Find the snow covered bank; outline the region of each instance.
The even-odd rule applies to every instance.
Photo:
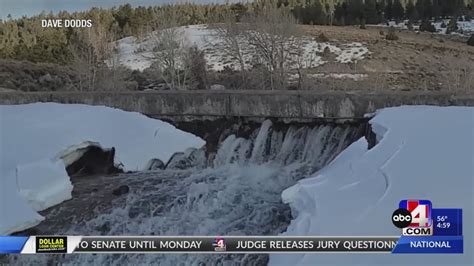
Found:
[[[450,33],[452,34],[456,34],[468,36],[474,32],[474,20],[467,21],[457,21],[458,30],[455,32]],[[432,23],[435,28],[437,33],[442,34],[446,34],[447,30],[447,26],[451,19],[442,19]],[[395,27],[393,28],[408,30],[408,26],[409,20],[405,20],[398,23],[391,21],[387,23],[383,23],[373,26],[384,27]],[[420,25],[414,25],[413,28],[415,30],[419,30]]]
[[[304,179],[294,186],[289,188],[282,193],[283,201],[289,203],[295,217],[284,235],[400,235],[400,230],[391,223],[391,216],[401,199],[430,199],[434,208],[462,208],[464,213],[463,229],[465,254],[449,256],[384,254],[385,255],[363,254],[324,254],[270,255],[270,265],[345,265],[357,263],[364,265],[395,265],[426,264],[451,265],[462,264],[473,265],[473,232],[472,228],[474,203],[473,199],[474,157],[474,107],[465,107],[404,106],[380,110],[370,122],[380,142],[370,150],[367,150],[367,141],[363,138],[354,143],[339,155],[334,161],[311,178]]]
[[[370,54],[366,44],[358,43],[349,43],[337,45],[325,42],[319,42],[311,37],[300,38],[303,46],[303,54],[300,59],[294,54],[290,55],[289,65],[290,69],[296,69],[299,63],[303,64],[303,68],[314,68],[327,63],[321,56],[326,49],[337,58],[333,61],[345,64],[363,60]],[[191,25],[180,27],[177,31],[189,46],[196,45],[199,49],[203,51],[209,70],[217,71],[221,71],[228,67],[234,69],[238,69],[238,62],[233,58],[228,56],[225,50],[224,42],[215,29],[209,28],[205,25]],[[117,63],[134,70],[143,70],[151,66],[154,56],[153,49],[156,44],[156,39],[154,36],[157,32],[148,34],[141,42],[134,37],[127,37],[117,41],[118,53],[113,58],[108,61],[109,66]],[[247,68],[251,68],[251,64],[252,60],[255,55],[255,49],[242,39],[241,46],[244,60]]]
[[[101,106],[71,105],[48,103],[38,103],[25,105],[0,106],[0,175],[1,193],[0,200],[0,236],[35,225],[42,219],[34,210],[41,210],[61,202],[71,197],[72,186],[64,168],[73,157],[80,157],[71,153],[71,149],[81,148],[88,143],[98,143],[104,148],[116,147],[115,163],[121,165],[126,170],[143,170],[150,159],[157,158],[166,162],[174,153],[191,147],[200,148],[205,142],[199,138],[178,130],[170,124],[139,114]],[[29,204],[20,199],[19,193]]]

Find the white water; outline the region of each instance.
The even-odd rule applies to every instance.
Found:
[[[229,136],[222,142],[213,162],[213,167],[200,170],[196,168],[185,170],[164,170],[120,176],[122,182],[131,186],[131,193],[115,201],[110,212],[102,213],[92,220],[77,223],[77,226],[65,227],[61,234],[88,235],[256,235],[276,235],[285,230],[289,223],[290,217],[290,208],[281,202],[281,192],[301,179],[315,172],[328,163],[354,139],[357,128],[346,126],[342,127],[322,126],[313,128],[305,127],[290,127],[285,133],[274,130],[270,121],[266,121],[249,139],[238,138],[233,135]],[[243,263],[248,264],[261,264],[267,262],[268,257],[264,255],[125,255],[73,255],[55,258],[63,263],[100,265],[105,264],[129,264],[140,265],[159,261],[163,265],[199,265],[204,262],[206,265]],[[27,257],[28,263],[45,263],[46,256]],[[22,262],[26,257],[20,257]]]

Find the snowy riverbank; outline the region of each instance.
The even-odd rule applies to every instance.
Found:
[[[400,230],[392,225],[391,218],[392,213],[397,207],[401,199],[430,199],[434,208],[462,208],[464,213],[463,229],[465,254],[449,256],[415,255],[331,254],[300,254],[294,255],[271,254],[270,265],[346,265],[356,263],[364,265],[408,265],[420,263],[446,265],[472,265],[473,234],[472,230],[474,202],[473,197],[474,159],[474,107],[463,107],[405,106],[380,110],[370,122],[379,142],[376,146],[367,151],[367,141],[363,137],[347,148],[331,163],[311,178],[304,179],[294,186],[289,188],[282,193],[283,201],[290,204],[294,218],[284,235],[400,235]]]
[[[337,45],[327,42],[319,42],[313,38],[307,36],[300,39],[303,49],[303,55],[300,59],[296,54],[289,54],[289,68],[296,69],[301,64],[306,68],[313,68],[329,62],[322,59],[321,54],[326,50],[334,56],[334,61],[343,64],[352,63],[363,60],[370,54],[366,44],[356,42],[348,43],[342,43]],[[238,69],[238,62],[225,51],[227,49],[217,30],[204,24],[202,25],[190,25],[177,28],[179,39],[183,39],[185,44],[189,46],[195,45],[199,50],[203,51],[208,70],[217,71],[221,71],[227,68]],[[134,37],[127,37],[117,41],[118,52],[113,59],[108,61],[109,65],[116,63],[127,67],[134,70],[138,70],[142,71],[151,66],[157,53],[152,51],[157,45],[156,31],[145,36],[143,40],[138,40]],[[241,46],[246,69],[252,67],[251,63],[255,55],[255,49],[252,47],[241,38]]]
[[[112,108],[97,106],[45,103],[35,103],[37,104],[0,106],[0,120],[1,124],[0,137],[1,189],[0,200],[0,236],[31,227],[39,223],[43,218],[35,212],[57,204],[71,197],[72,186],[65,169],[65,163],[59,158],[67,151],[80,147],[89,142],[95,142],[105,149],[115,147],[115,164],[121,165],[124,170],[142,170],[151,158],[157,158],[165,162],[176,152],[192,147],[199,148],[204,145],[204,141],[193,135],[179,130],[167,123],[147,117],[138,113],[127,112]]]

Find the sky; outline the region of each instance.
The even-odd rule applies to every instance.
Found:
[[[5,19],[10,13],[15,19],[24,15],[29,16],[39,14],[44,10],[48,12],[52,11],[56,13],[63,10],[70,11],[79,11],[86,10],[92,7],[112,7],[129,3],[133,6],[142,6],[159,5],[165,3],[188,2],[202,3],[219,2],[227,2],[224,0],[192,0],[184,1],[162,0],[87,0],[0,0],[0,18]]]

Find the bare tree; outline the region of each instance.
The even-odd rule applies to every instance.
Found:
[[[234,14],[229,13],[224,16],[224,22],[222,23],[216,24],[215,29],[220,40],[221,40],[220,47],[224,53],[226,55],[233,60],[238,64],[241,76],[243,81],[245,80],[246,69],[245,65],[244,54],[244,48],[246,44],[243,35],[243,25],[237,24],[236,19]]]
[[[316,53],[305,53],[305,49],[303,39],[295,39],[291,44],[292,54],[291,52],[293,58],[291,63],[292,67],[296,71],[297,85],[297,89],[306,89],[308,84],[308,69],[310,69],[316,61],[317,57]]]
[[[71,65],[77,74],[79,81],[79,85],[78,90],[83,91],[87,91],[94,90],[97,71],[97,59],[95,55],[94,48],[88,40],[88,34],[86,30],[78,32],[75,37],[77,39],[71,43],[70,48],[73,56],[73,60]]]
[[[187,87],[187,84],[189,72],[189,66],[185,63],[188,55],[187,54],[189,50],[183,30],[179,26],[176,14],[161,12],[155,16],[159,18],[155,26],[158,30],[154,32],[153,36],[154,42],[153,53],[154,51],[154,58],[160,74],[170,88],[183,89]]]
[[[90,28],[84,28],[74,32],[73,41],[70,42],[70,49],[73,55],[72,68],[78,73],[79,79],[79,87],[78,89],[82,91],[87,90],[91,91],[96,89],[99,69],[106,68],[106,61],[109,61],[115,49],[115,40],[116,36],[114,31],[111,31],[105,27],[102,23]]]
[[[268,73],[271,90],[286,88],[288,71],[290,64],[292,48],[297,40],[295,36],[298,32],[297,24],[295,19],[287,9],[270,6],[257,13],[247,16],[244,20],[246,23],[247,28],[244,32],[245,38],[250,46],[255,50],[258,62],[265,66]]]

